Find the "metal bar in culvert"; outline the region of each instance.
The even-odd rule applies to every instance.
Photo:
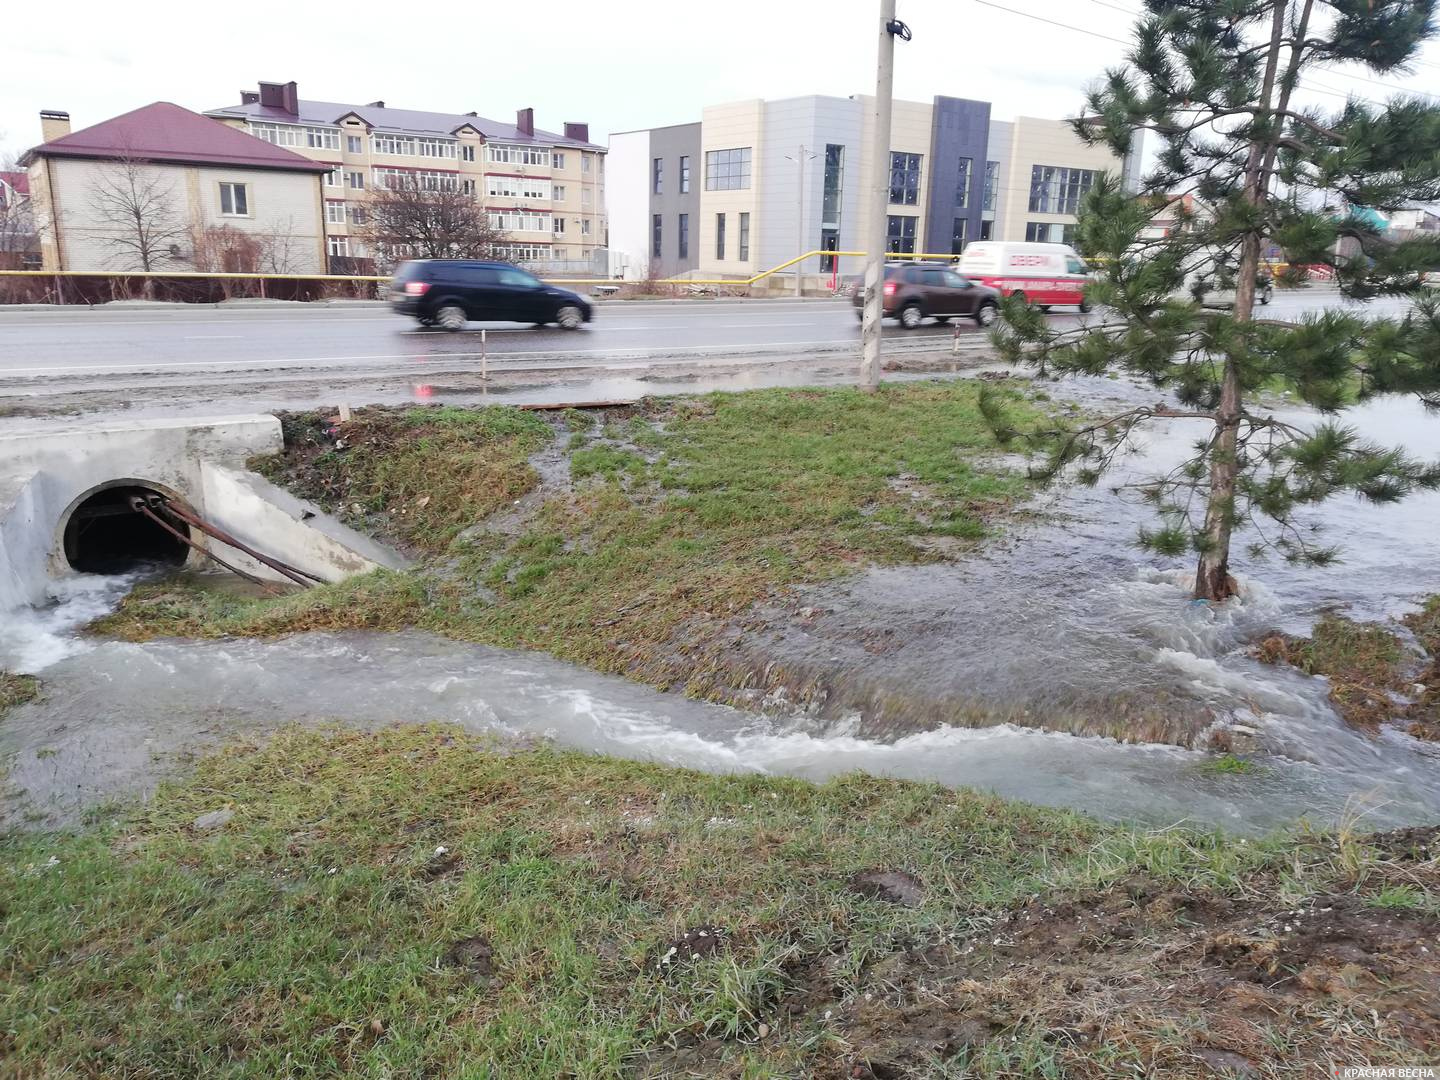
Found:
[[[174,527],[149,508],[142,497],[135,496],[130,499],[132,509],[153,521],[168,533],[197,552],[244,579],[265,589],[273,594],[277,592],[273,585],[256,576],[251,574],[228,562],[212,551],[196,543],[187,535]]]
[[[323,579],[256,550],[219,527],[207,522],[175,504],[166,502],[166,509],[184,521],[215,539],[248,555],[265,565],[307,588],[315,584],[324,584]]]
[[[481,345],[481,380],[488,380],[488,351],[487,342],[488,330],[482,328],[480,341]]]

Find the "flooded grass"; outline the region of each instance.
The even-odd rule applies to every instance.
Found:
[[[966,791],[855,775],[818,785],[761,776],[718,776],[538,747],[507,747],[444,729],[404,727],[376,732],[294,732],[202,760],[189,779],[163,787],[146,808],[104,814],[82,831],[0,838],[2,1049],[14,1075],[669,1077],[1197,1076],[1221,1067],[1274,1077],[1345,1061],[1421,1064],[1440,1037],[1436,830],[1241,840],[1183,830],[1137,832]]]
[[[0,669],[0,718],[10,709],[35,699],[39,694],[40,687],[39,680],[30,675],[15,674]]]
[[[924,546],[929,538],[974,545],[1028,489],[1023,476],[998,462],[998,446],[978,407],[979,388],[973,383],[939,382],[884,386],[877,397],[849,389],[769,390],[650,402],[594,417],[573,410],[549,420],[508,408],[364,410],[338,426],[314,413],[285,418],[286,452],[251,463],[269,477],[422,557],[418,571],[377,575],[272,601],[211,596],[187,583],[140,589],[94,631],[134,640],[166,636],[274,635],[303,630],[418,627],[481,643],[544,649],[562,658],[662,685],[706,691],[705,672],[719,668],[722,628],[758,600],[789,586],[820,581],[870,565],[925,561],[939,557]],[[563,477],[545,488],[531,460],[544,447],[560,450]],[[1014,385],[990,384],[1019,423],[1039,413]],[[486,527],[537,492],[540,497],[506,528]]]

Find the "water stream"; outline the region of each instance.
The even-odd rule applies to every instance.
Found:
[[[1323,607],[1342,606],[1364,618],[1392,618],[1426,592],[1440,591],[1440,495],[1422,495],[1383,509],[1338,499],[1322,513],[1329,534],[1345,548],[1343,566],[1310,570],[1274,562],[1243,568],[1244,596],[1220,609],[1187,602],[1188,561],[1155,559],[1129,545],[1148,510],[1099,487],[1050,495],[1048,515],[970,560],[952,565],[875,570],[805,596],[821,613],[801,622],[778,620],[767,645],[791,662],[828,666],[864,688],[885,684],[939,699],[958,694],[1032,712],[1112,707],[1115,699],[1239,716],[1258,730],[1266,766],[1258,774],[1216,775],[1203,752],[1047,733],[1006,724],[974,730],[942,724],[879,738],[853,713],[837,708],[823,718],[749,712],[689,700],[534,654],[462,644],[423,634],[307,634],[280,641],[162,642],[140,645],[78,639],[72,631],[118,600],[128,580],[77,576],[53,582],[51,607],[0,612],[0,667],[41,673],[45,695],[0,720],[0,754],[10,765],[3,816],[41,824],[68,822],[87,806],[144,792],[193,753],[299,722],[328,721],[369,727],[401,720],[449,722],[477,732],[543,736],[583,749],[715,770],[758,770],[820,779],[852,770],[985,788],[1008,796],[1156,825],[1188,820],[1255,832],[1306,817],[1320,824],[1356,812],[1375,827],[1440,819],[1440,761],[1433,749],[1393,730],[1373,738],[1346,728],[1327,703],[1325,681],[1253,662],[1244,647],[1270,628],[1304,632]],[[1440,425],[1406,400],[1375,403],[1346,417],[1364,430],[1423,456],[1440,456]],[[1176,423],[1158,428],[1126,470],[1144,475],[1178,458],[1195,432]],[[1150,392],[1094,383],[1067,385],[1065,394],[1153,399]],[[877,628],[894,647],[866,649]]]

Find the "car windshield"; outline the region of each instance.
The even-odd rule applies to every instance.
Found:
[[[533,274],[515,267],[507,267],[498,270],[499,281],[503,285],[531,288],[541,288],[541,282]]]

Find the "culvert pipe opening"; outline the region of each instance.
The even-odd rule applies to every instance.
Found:
[[[189,536],[189,528],[165,511],[166,501],[158,491],[140,485],[125,485],[97,491],[75,508],[66,524],[64,535],[64,552],[69,565],[77,571],[98,574],[119,574],[149,566],[181,566],[186,560],[189,550],[185,542],[150,515],[144,513],[137,507],[146,506],[183,536]]]

